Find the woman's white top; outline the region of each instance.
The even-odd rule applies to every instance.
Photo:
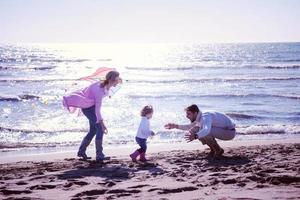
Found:
[[[142,117],[141,119],[137,133],[136,137],[137,136],[139,138],[146,139],[150,136],[151,136],[152,131],[150,129],[150,123],[148,118],[146,117]]]

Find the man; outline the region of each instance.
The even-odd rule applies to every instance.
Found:
[[[192,122],[187,125],[180,125],[172,123],[165,124],[165,129],[174,129],[174,128],[182,130],[189,130],[185,135],[186,140],[189,142],[198,139],[205,145],[206,143],[210,147],[211,151],[208,155],[215,157],[220,157],[225,151],[220,147],[215,138],[222,140],[230,140],[234,138],[236,134],[235,125],[229,117],[224,114],[217,112],[205,112],[202,114],[197,105],[193,104],[185,109],[186,113],[186,117]]]

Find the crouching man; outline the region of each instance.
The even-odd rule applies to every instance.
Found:
[[[165,129],[172,129],[189,130],[185,135],[186,140],[189,142],[198,139],[205,145],[206,144],[208,145],[211,151],[210,151],[209,155],[215,157],[220,157],[225,152],[219,145],[216,140],[216,138],[222,140],[232,140],[236,134],[235,125],[229,117],[224,114],[217,112],[206,112],[202,113],[199,109],[197,105],[193,104],[185,109],[186,113],[186,117],[192,122],[186,125],[180,125],[173,123],[169,123],[165,125]]]

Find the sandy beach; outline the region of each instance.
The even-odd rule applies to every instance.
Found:
[[[264,0],[238,1],[228,0],[206,1],[134,1],[8,0],[0,1],[0,200],[219,200],[300,200],[300,25],[296,26],[300,18],[300,0]]]
[[[56,156],[47,156],[46,161],[33,161],[33,160],[3,163],[0,166],[1,179],[0,184],[0,199],[7,199],[300,199],[300,194],[300,144],[297,140],[293,143],[276,141],[258,145],[254,142],[240,145],[226,145],[224,157],[217,159],[207,157],[208,149],[198,149],[196,144],[190,145],[195,149],[179,150],[164,150],[150,153],[148,163],[133,162],[125,155],[114,155],[111,160],[102,164],[91,161],[84,161],[64,155]]]

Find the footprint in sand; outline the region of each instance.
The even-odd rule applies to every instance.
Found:
[[[69,188],[73,186],[74,184],[70,182],[68,183],[67,183],[64,185],[62,186],[65,188]]]
[[[190,168],[192,166],[189,164],[184,164],[182,165],[181,166],[181,167],[186,168]]]
[[[265,182],[265,179],[262,177],[257,176],[253,175],[249,176],[246,177],[246,178],[254,182],[263,183]]]
[[[255,188],[264,188],[269,187],[267,185],[259,184],[255,186],[257,187]]]
[[[235,179],[228,179],[220,181],[224,184],[233,184],[237,183],[237,180]]]
[[[76,185],[83,186],[90,184],[89,183],[82,181],[73,181],[75,182],[71,182]]]
[[[29,187],[30,190],[45,190],[52,189],[56,188],[56,185],[37,185]]]
[[[69,182],[63,185],[63,188],[66,188],[63,190],[68,190],[68,188],[71,188],[73,186],[82,186],[89,185],[89,183],[82,181],[72,180],[68,180]]]
[[[0,193],[2,193],[4,195],[13,195],[24,194],[28,194],[32,193],[31,191],[27,190],[14,190],[2,189],[1,191],[0,189]]]
[[[266,181],[274,185],[284,184],[287,185],[294,183],[300,183],[300,177],[285,175],[281,175],[283,176],[271,176],[266,178]]]
[[[32,173],[28,176],[35,176],[40,175],[44,175],[44,172],[40,171],[39,171]]]
[[[14,184],[18,185],[27,185],[28,183],[24,181],[19,181]]]
[[[93,196],[102,195],[108,190],[104,189],[101,189],[103,190],[91,190],[82,192],[75,195],[74,196],[74,197],[78,197]]]
[[[111,190],[106,193],[109,194],[115,194],[117,198],[127,196],[131,196],[133,194],[139,193],[142,191],[138,190],[132,190],[118,189],[114,189],[116,190]],[[113,195],[109,197],[111,198],[115,197],[113,196]]]
[[[241,187],[245,187],[246,185],[246,183],[244,182],[239,182],[241,183],[237,183],[237,186]]]
[[[75,161],[77,159],[73,158],[66,158],[63,160],[68,161]]]
[[[78,197],[82,198],[86,197],[97,196],[105,194],[114,194],[110,197],[112,200],[114,196],[113,195],[116,195],[116,197],[129,196],[133,194],[139,193],[142,191],[134,189],[130,190],[121,189],[117,189],[109,190],[103,189],[101,190],[95,190],[85,191],[77,194],[73,197]]]
[[[112,190],[107,191],[108,194],[114,194],[127,193],[131,193],[129,194],[135,193],[139,193],[142,191],[134,189],[130,190],[120,189],[114,189]]]
[[[127,187],[133,189],[147,187],[151,185],[145,184],[140,184],[142,185],[138,185],[129,187]]]
[[[116,183],[112,181],[108,181],[103,183],[98,183],[98,185],[102,185],[108,187],[114,187],[112,186],[116,185]]]
[[[184,187],[172,189],[162,188],[153,188],[148,190],[148,192],[158,191],[159,194],[163,194],[178,193],[182,192],[191,191],[198,190],[198,188],[190,186],[186,187]]]

